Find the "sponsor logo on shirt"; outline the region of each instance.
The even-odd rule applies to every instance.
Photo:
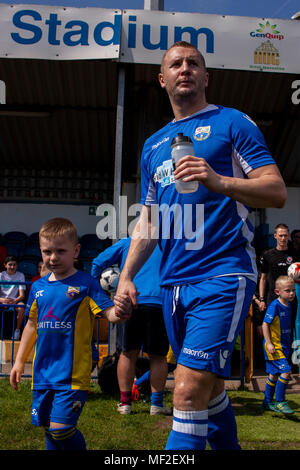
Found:
[[[35,298],[42,297],[44,292],[44,290],[40,290],[36,292],[35,297]]]
[[[174,173],[173,175],[174,168],[172,159],[169,160],[165,161],[164,161],[162,165],[158,167],[154,176],[154,183],[159,182],[163,188],[164,187],[167,186],[175,182]]]
[[[207,126],[203,127],[197,127],[194,134],[194,138],[198,141],[202,141],[207,139],[210,135],[211,131],[211,126]]]
[[[70,322],[60,321],[59,318],[54,315],[52,311],[52,307],[50,307],[48,313],[44,316],[40,322],[38,322],[38,330],[50,331],[54,331],[56,332],[58,331],[63,332],[72,327],[72,323]]]

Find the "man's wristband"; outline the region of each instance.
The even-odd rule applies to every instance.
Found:
[[[265,302],[265,298],[261,297],[258,299],[262,302]]]

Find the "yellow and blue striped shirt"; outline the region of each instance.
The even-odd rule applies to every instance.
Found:
[[[27,317],[36,322],[37,334],[33,364],[32,389],[88,390],[90,386],[92,359],[92,340],[94,317],[99,313],[113,304],[102,289],[98,282],[87,273],[82,271],[78,271],[73,275],[63,280],[50,282],[48,275],[33,283],[29,296],[26,312]]]

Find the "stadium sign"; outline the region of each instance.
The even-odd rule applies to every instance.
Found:
[[[256,18],[169,12],[145,10],[124,10],[93,8],[77,8],[31,5],[14,5],[0,4],[0,57],[15,58],[28,58],[61,60],[110,59],[128,63],[159,64],[164,53],[170,45],[179,40],[186,40],[199,48],[205,57],[208,67],[244,70],[258,70],[289,73],[300,73],[300,51],[299,47],[300,29],[297,21],[260,19]]]

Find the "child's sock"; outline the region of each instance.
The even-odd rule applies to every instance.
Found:
[[[174,408],[173,417],[173,427],[168,439],[166,446],[166,450],[205,450],[206,444],[207,434],[208,410],[200,411],[181,411]]]
[[[237,432],[237,427],[235,418],[232,407],[226,392],[224,391],[208,403],[208,441],[212,450],[240,450],[240,447],[238,443]]]
[[[85,440],[82,434],[75,426],[70,425],[60,428],[49,428],[49,432],[52,438],[52,443],[53,441],[57,444],[57,449],[62,450],[86,450],[86,445]]]
[[[47,429],[45,429],[45,430],[46,450],[50,450],[48,451],[55,450],[60,450],[60,448],[58,444],[53,438],[51,432]]]
[[[288,386],[289,379],[279,376],[276,386],[276,392],[275,390],[276,395],[275,396],[275,400],[278,402],[285,401],[285,395],[287,384]]]
[[[150,398],[151,402],[152,405],[156,406],[163,407],[163,402],[164,392],[162,391],[160,392],[154,392],[152,393]]]
[[[120,394],[120,401],[121,405],[131,405],[132,399],[132,392],[130,391],[121,391]]]
[[[277,380],[273,380],[268,377],[266,382],[265,389],[265,394],[264,392],[266,402],[270,403],[273,401],[275,390]]]

